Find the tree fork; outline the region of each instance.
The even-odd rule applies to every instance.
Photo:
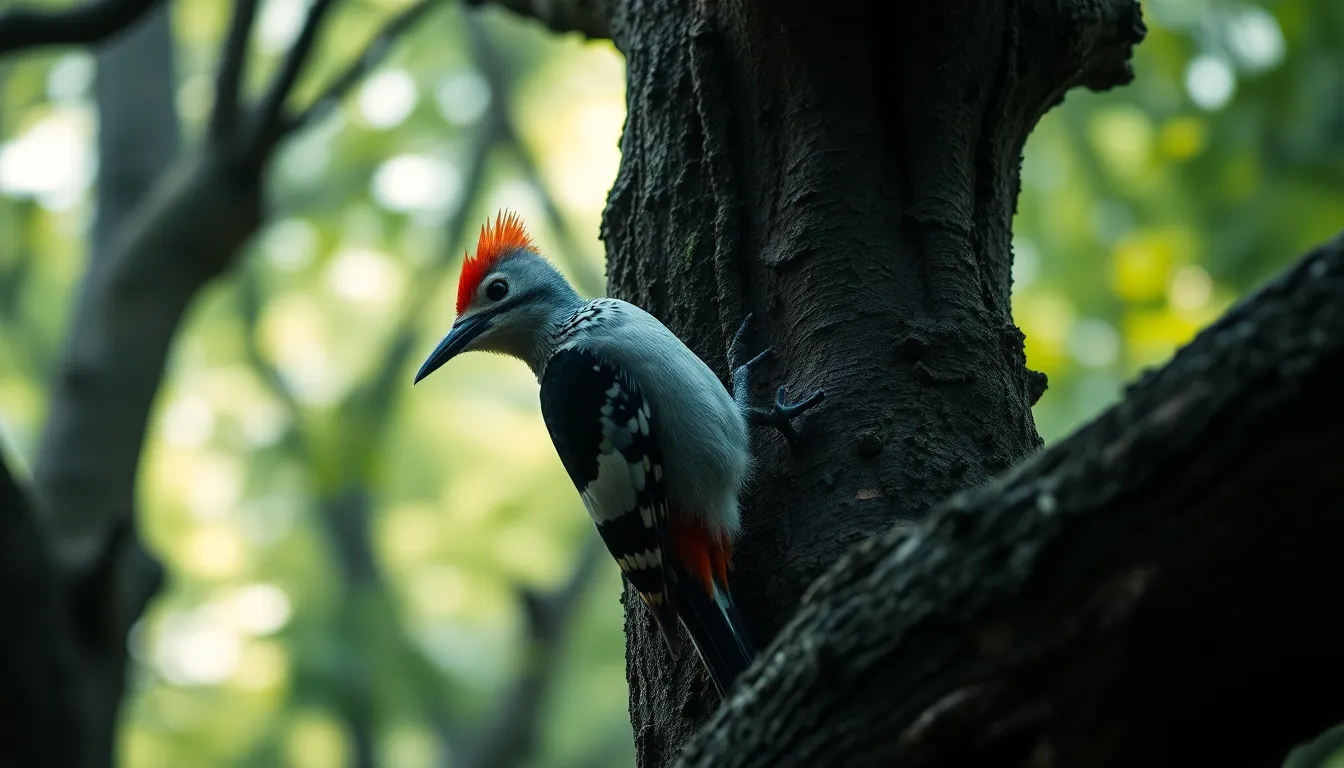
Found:
[[[749,624],[763,643],[793,614],[805,589],[852,545],[899,522],[913,522],[957,490],[982,483],[1040,448],[1030,409],[1044,388],[1043,377],[1026,369],[1021,335],[1010,318],[1011,229],[1022,149],[1035,122],[1073,86],[1108,88],[1130,80],[1129,53],[1144,34],[1137,4],[1129,0],[921,3],[903,7],[899,24],[883,26],[877,4],[628,0],[613,7],[611,35],[627,58],[627,122],[622,141],[622,163],[603,219],[611,292],[649,309],[727,376],[725,352],[733,330],[746,311],[760,318],[756,343],[777,350],[762,378],[761,391],[827,389],[828,399],[800,421],[803,443],[794,450],[764,431],[754,434],[759,471],[744,506],[745,533],[737,548],[735,581]],[[666,765],[718,702],[692,659],[672,666],[637,601],[626,601],[631,710],[640,765]]]

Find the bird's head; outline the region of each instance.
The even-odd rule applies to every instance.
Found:
[[[488,222],[482,228],[474,257],[467,254],[460,273],[456,308],[457,317],[452,327],[424,362],[415,377],[416,384],[460,353],[479,350],[510,355],[524,360],[535,368],[550,326],[560,314],[583,302],[556,269],[538,251],[518,216],[510,211],[500,211],[492,225]]]

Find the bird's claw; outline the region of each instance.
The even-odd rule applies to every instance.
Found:
[[[790,404],[786,399],[786,387],[781,386],[778,391],[776,400],[771,408],[752,408],[750,412],[752,423],[777,429],[791,446],[796,446],[800,440],[792,421],[825,399],[825,390],[819,390],[800,402]]]
[[[740,362],[745,355],[745,344],[744,337],[753,317],[753,313],[747,313],[734,336],[729,348],[729,366],[735,372],[744,366],[749,369],[761,361],[772,350],[768,348],[745,363]]]
[[[775,401],[771,407],[757,407],[749,404],[750,374],[753,368],[772,353],[772,348],[767,348],[744,363],[739,363],[745,355],[745,343],[743,338],[752,318],[749,312],[744,318],[730,345],[729,360],[733,375],[733,398],[746,414],[750,423],[777,429],[791,446],[796,446],[800,440],[792,421],[823,400],[825,396],[824,390],[819,390],[804,400],[797,403],[789,403],[786,399],[786,387],[780,386]]]

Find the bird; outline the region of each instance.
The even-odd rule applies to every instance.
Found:
[[[728,584],[733,542],[742,529],[739,499],[752,469],[748,425],[766,425],[779,430],[792,446],[799,441],[791,422],[825,398],[824,389],[797,403],[786,402],[786,388],[780,387],[774,405],[760,408],[748,402],[752,370],[772,351],[768,348],[740,365],[751,315],[745,315],[729,349],[732,390],[660,320],[632,303],[610,297],[584,299],[540,251],[517,213],[503,208],[481,228],[474,255],[466,254],[459,277],[455,321],[415,373],[414,385],[465,351],[484,351],[510,356],[526,363],[538,380],[541,414],[556,452],[613,559],[650,613],[674,662],[683,648],[676,624],[682,624],[721,699],[755,658],[755,646]]]

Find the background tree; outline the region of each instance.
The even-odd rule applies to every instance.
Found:
[[[352,57],[301,110],[286,105],[332,4],[310,5],[255,108],[243,94],[258,7],[254,0],[236,2],[215,72],[214,94],[201,148],[178,162],[173,58],[166,8],[154,3],[106,3],[51,13],[18,9],[0,17],[0,50],[115,36],[97,61],[100,168],[93,246],[63,353],[54,366],[56,383],[35,463],[31,494],[24,494],[6,468],[6,521],[15,527],[5,543],[15,554],[9,587],[37,582],[45,589],[9,612],[33,628],[4,660],[13,691],[35,703],[14,720],[6,758],[21,764],[94,765],[110,761],[123,691],[127,633],[161,583],[161,567],[138,545],[134,497],[141,443],[173,335],[197,292],[234,261],[263,220],[262,179],[277,142],[325,116],[434,4],[420,1],[392,16],[367,50]],[[239,301],[244,327],[243,355],[285,409],[286,432],[275,435],[312,476],[319,522],[325,529],[343,585],[340,597],[348,610],[334,626],[343,640],[335,658],[310,660],[296,672],[294,688],[319,687],[332,698],[351,737],[350,758],[357,765],[374,765],[381,701],[409,699],[438,735],[441,751],[459,750],[463,764],[489,766],[510,762],[531,752],[540,703],[558,665],[551,660],[594,570],[596,548],[582,551],[570,577],[549,593],[521,583],[517,588],[530,662],[511,684],[513,691],[484,718],[457,711],[436,668],[404,634],[373,555],[368,521],[374,458],[419,321],[451,261],[447,250],[417,274],[420,282],[387,346],[386,361],[339,406],[336,434],[310,435],[300,400],[257,343],[260,289],[254,275],[243,281]],[[539,175],[517,136],[506,104],[490,106],[470,146],[465,194],[446,224],[449,243],[463,241],[469,204],[478,197],[491,149],[512,146],[533,185]],[[288,604],[283,592],[262,583],[235,593],[242,622],[273,623]],[[507,75],[486,32],[474,34],[473,58],[487,76],[485,87],[507,90]],[[206,675],[230,654],[207,644],[179,663],[180,683]],[[26,253],[8,276],[17,287],[28,279]],[[377,683],[388,678],[402,684],[388,692]],[[262,744],[254,759],[277,759]],[[204,504],[231,503],[206,493]]]
[[[335,764],[602,765],[631,763],[613,573],[578,555],[591,532],[547,446],[527,373],[485,359],[401,398],[418,354],[451,319],[449,275],[476,222],[502,204],[523,209],[546,247],[594,294],[598,216],[615,170],[622,66],[609,44],[551,39],[539,24],[397,2],[210,5],[103,1],[64,10],[0,10],[0,273],[0,409],[11,468],[36,458],[25,506],[55,498],[53,559],[42,558],[15,486],[4,486],[5,616],[43,630],[8,636],[2,669],[29,692],[16,734],[69,733],[28,727],[43,715],[101,733],[89,758],[104,761],[127,646],[130,690],[117,749],[128,765]],[[1074,66],[1127,47],[1122,4],[1092,4],[1099,14],[1068,23],[1029,3],[971,20],[952,8],[918,11],[870,52],[867,19],[800,8],[507,1],[554,29],[616,39],[629,69],[628,118],[605,230],[612,288],[658,312],[719,367],[725,332],[749,308],[764,318],[757,340],[779,350],[769,381],[846,393],[805,422],[809,443],[795,452],[762,435],[762,480],[740,566],[764,635],[790,620],[807,585],[864,535],[924,516],[950,492],[990,477],[1037,445],[1032,421],[1049,443],[1107,406],[1138,368],[1160,362],[1242,294],[1339,229],[1344,173],[1338,10],[1323,0],[1205,6],[1150,0],[1134,85],[1096,96],[1077,92],[1036,126],[1018,184],[1016,152],[1056,88],[1112,67]],[[1008,759],[1024,750],[1070,762],[1073,734],[1053,712],[1080,712],[1030,664],[1041,658],[1124,672],[1139,693],[1160,689],[1153,678],[1201,681],[1207,716],[1258,717],[1246,741],[1207,740],[1270,761],[1330,720],[1328,674],[1280,665],[1320,685],[1265,717],[1261,701],[1290,698],[1218,661],[1265,657],[1286,642],[1310,665],[1324,575],[1328,476],[1309,472],[1340,450],[1313,430],[1335,413],[1317,396],[1334,354],[1329,262],[1262,299],[1289,311],[1246,311],[1066,448],[1130,445],[1122,468],[1058,463],[1051,452],[932,528],[878,538],[812,594],[780,642],[779,657],[688,752],[693,761],[771,760],[781,744],[797,759],[819,746],[944,758],[948,742]],[[661,661],[633,625],[630,703],[641,761],[665,763],[717,705],[690,665],[675,670],[677,686],[647,677]],[[271,105],[288,63],[300,60],[289,108],[318,103],[276,155],[234,150],[263,134],[214,95],[240,89],[244,104]],[[1143,596],[1109,633],[1068,632],[1024,608],[1083,619],[1078,589],[1117,583]],[[1257,500],[1256,478],[1279,466],[1297,473],[1290,519],[1208,495],[1217,486]],[[130,296],[155,330],[133,346],[87,319]],[[1275,397],[1290,390],[1312,416],[1291,452],[1212,451],[1211,446],[1273,443],[1296,423]],[[1105,638],[1134,642],[1156,627],[1164,639],[1139,666],[1095,664]],[[1200,535],[1270,533],[1290,543],[1245,569],[1249,537],[1220,548]],[[1128,497],[1078,497],[1059,478],[1123,476]],[[883,684],[880,722],[854,686],[807,687],[844,671]],[[92,58],[48,45],[96,41],[131,24],[120,71],[111,46]],[[1219,473],[1188,472],[1198,504],[1164,490],[1158,459]],[[1082,560],[1112,565],[1128,578],[1031,578]],[[1169,566],[1209,552],[1183,569],[1134,570],[1133,545],[1159,541]],[[132,545],[137,531],[170,577],[142,620],[132,625],[157,571]],[[902,678],[930,646],[946,649],[946,674]],[[1194,401],[1168,398],[1192,377],[1224,385]],[[1241,321],[1269,335],[1321,345],[1252,347]],[[1229,607],[1229,564],[1260,576]],[[1201,595],[1170,622],[1157,607],[1172,593]],[[1029,411],[1041,380],[1022,371],[1019,325],[1030,367],[1049,374],[1050,391]],[[99,385],[68,381],[72,364],[93,357]],[[1148,412],[1180,416],[1163,431],[1132,432]],[[83,127],[97,104],[97,177]],[[1237,441],[1193,427],[1198,420],[1241,427]],[[1021,511],[1031,500],[1060,511],[1047,519]],[[176,111],[188,160],[171,150]],[[776,723],[816,722],[777,739]],[[1211,626],[1226,654],[1204,654]],[[579,642],[559,643],[573,615]],[[592,575],[597,602],[577,599]],[[76,268],[86,235],[91,269]]]

